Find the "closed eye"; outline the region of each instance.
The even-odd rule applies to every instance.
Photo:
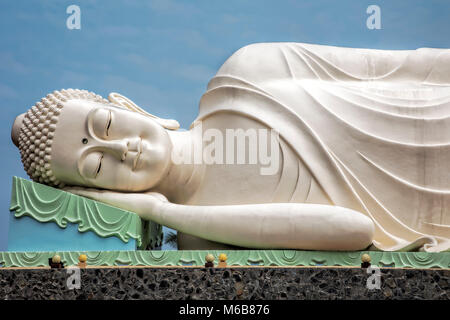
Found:
[[[111,125],[112,119],[111,112],[109,112],[108,120],[106,128],[106,136],[110,135],[109,134],[109,130]]]
[[[95,177],[96,178],[100,172],[102,164],[103,155],[101,155],[101,157],[99,159],[98,165],[96,170]]]

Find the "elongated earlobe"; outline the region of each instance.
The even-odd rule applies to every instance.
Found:
[[[169,119],[163,119],[149,113],[144,110],[138,106],[130,99],[118,93],[113,92],[108,95],[108,100],[112,103],[127,109],[131,111],[137,112],[144,115],[152,118],[162,126],[167,129],[172,130],[177,130],[180,126],[177,120]]]
[[[19,147],[19,138],[20,130],[22,126],[23,120],[25,116],[25,113],[23,113],[18,116],[17,116],[15,120],[12,128],[11,135],[12,140],[16,147]]]

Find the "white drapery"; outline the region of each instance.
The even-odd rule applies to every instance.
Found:
[[[450,49],[421,49],[410,51],[391,51],[343,48],[293,43],[269,43],[246,46],[228,59],[208,85],[208,91],[202,96],[198,121],[218,112],[233,112],[259,121],[276,130],[306,166],[334,205],[350,208],[363,213],[372,218],[376,226],[374,246],[381,250],[405,250],[446,251],[450,246]]]

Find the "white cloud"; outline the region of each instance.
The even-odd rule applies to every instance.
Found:
[[[168,60],[152,61],[141,55],[134,53],[120,56],[119,59],[130,65],[137,67],[147,72],[163,72],[188,80],[198,82],[203,82],[207,83],[216,71],[206,65],[182,63],[172,60]]]
[[[15,90],[11,87],[7,85],[0,83],[0,99],[14,99],[18,97],[19,97],[19,95],[16,90]]]
[[[156,38],[164,39],[168,43],[178,42],[198,51],[202,55],[204,54],[217,57],[221,57],[225,54],[225,50],[219,46],[217,46],[217,41],[210,41],[204,36],[205,32],[201,32],[197,30],[193,29],[179,28],[157,28],[151,27],[146,29],[146,34]]]
[[[182,13],[187,15],[191,15],[195,13],[199,13],[200,12],[199,8],[190,4],[190,3],[172,0],[152,0],[148,2],[150,8],[154,11],[161,13],[171,13],[169,14],[178,13]]]
[[[203,82],[207,82],[214,76],[215,72],[215,71],[208,67],[203,65],[188,64],[184,64],[184,65],[175,66],[175,68],[171,71],[178,75],[186,79],[190,80]]]
[[[24,74],[28,73],[29,69],[23,64],[17,60],[15,56],[12,53],[8,52],[0,52],[0,70],[4,70],[4,71],[16,73],[20,74]]]
[[[141,34],[141,29],[137,27],[126,25],[120,25],[122,26],[114,25],[104,25],[106,26],[102,26],[97,30],[97,34],[106,36],[123,37],[137,36]]]
[[[83,88],[87,83],[89,79],[90,78],[86,75],[81,73],[75,72],[68,70],[64,70],[61,75],[60,79],[64,86],[65,85],[71,87]]]
[[[150,61],[150,60],[146,58],[141,55],[134,53],[130,53],[119,57],[119,59],[130,65],[136,66],[140,68],[145,71],[147,71],[151,70],[155,68],[155,64]]]

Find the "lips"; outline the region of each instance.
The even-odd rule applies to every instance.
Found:
[[[142,138],[140,138],[138,146],[137,154],[133,161],[133,165],[132,169],[134,170],[136,167],[138,163],[138,162],[143,150],[142,142]]]

